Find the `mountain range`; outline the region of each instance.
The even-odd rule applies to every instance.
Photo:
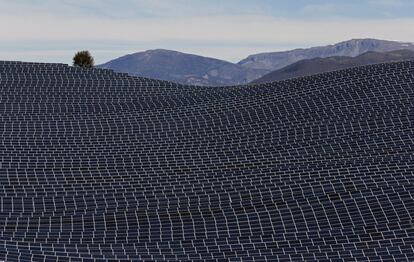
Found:
[[[390,62],[394,62],[408,60],[414,60],[414,51],[410,50],[397,50],[384,53],[369,51],[356,57],[339,56],[335,56],[322,58],[304,59],[280,69],[273,71],[254,81],[251,83],[261,83],[277,81],[289,79],[298,77],[305,76],[337,70],[358,66]]]
[[[335,68],[345,68],[355,63],[363,63],[358,61],[344,59],[344,57],[356,57],[367,52],[374,52],[361,59],[367,64],[375,63],[375,61],[387,62],[387,59],[396,59],[396,54],[391,54],[383,57],[381,53],[399,50],[414,50],[414,44],[401,42],[372,39],[353,39],[332,45],[286,51],[263,53],[251,55],[237,63],[233,63],[223,60],[169,50],[161,49],[150,50],[127,55],[120,57],[98,66],[100,68],[112,69],[117,72],[127,73],[131,75],[153,78],[191,85],[218,86],[245,84],[255,81],[256,82],[271,81],[273,76],[277,75],[276,79],[301,76],[301,73],[308,74],[314,71],[321,72]],[[299,66],[300,70],[293,70],[286,67],[303,60],[310,60]],[[336,57],[326,61],[319,58]],[[315,69],[308,69],[313,67],[311,63],[315,63]],[[273,72],[285,68],[285,71]]]

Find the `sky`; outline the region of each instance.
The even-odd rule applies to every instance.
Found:
[[[271,0],[71,0],[0,0],[0,60],[11,60],[66,63],[70,64],[74,53],[79,50],[89,50],[95,58],[97,65],[123,55],[158,48],[169,49],[237,62],[251,54],[331,44],[355,38],[372,38],[410,42],[414,42],[414,0],[350,0],[344,1],[308,0],[291,0],[287,1]]]

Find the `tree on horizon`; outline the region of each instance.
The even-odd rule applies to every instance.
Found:
[[[78,51],[73,58],[73,66],[75,66],[85,68],[87,69],[95,67],[94,66],[94,59],[90,53],[89,51],[85,50],[83,51]]]

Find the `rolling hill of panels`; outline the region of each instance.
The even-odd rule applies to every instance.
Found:
[[[365,66],[268,84],[214,88],[178,85],[173,83],[133,77],[100,69],[85,70],[58,64],[41,64],[14,62],[0,62],[0,260],[9,261],[311,261],[414,261],[414,111],[414,61]]]

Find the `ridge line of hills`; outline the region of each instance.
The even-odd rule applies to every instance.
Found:
[[[269,73],[250,83],[254,84],[285,80],[312,75],[340,70],[355,67],[375,64],[384,63],[399,62],[403,61],[414,60],[414,51],[408,50],[397,50],[384,53],[369,51],[358,56],[354,57],[340,56],[336,56],[321,58],[305,59]]]
[[[295,73],[286,74],[286,71],[292,71],[292,65],[298,62],[311,59],[306,64],[308,68],[310,63],[316,63],[312,67],[316,73],[326,71],[327,65],[331,66],[330,70],[352,67],[354,65],[393,61],[400,61],[412,59],[414,50],[414,44],[401,42],[372,39],[354,39],[331,45],[277,52],[270,52],[251,55],[237,63],[233,63],[218,59],[163,49],[155,49],[122,56],[96,67],[110,69],[115,71],[129,74],[133,76],[139,76],[175,82],[180,84],[210,86],[222,86],[246,84],[252,82],[274,81],[288,77],[295,77],[314,73],[300,68]],[[346,57],[350,58],[357,57],[367,52],[371,52],[368,56],[362,57],[363,62],[343,58],[339,59],[335,58],[323,62],[319,59],[335,57]],[[407,50],[400,53],[382,54],[398,50]],[[273,79],[270,76],[279,75]]]

